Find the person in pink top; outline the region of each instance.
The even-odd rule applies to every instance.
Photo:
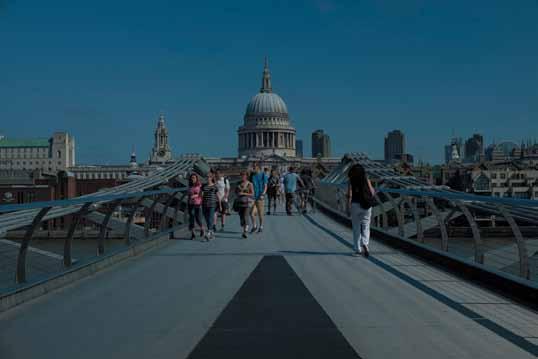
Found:
[[[199,225],[200,231],[200,237],[203,237],[205,233],[204,230],[201,218],[202,192],[202,185],[200,179],[196,173],[192,173],[189,180],[189,185],[187,193],[188,199],[189,230],[191,231],[191,240],[194,240],[196,236],[194,231],[195,227],[195,223]]]

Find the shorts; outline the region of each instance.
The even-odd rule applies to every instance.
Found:
[[[220,202],[219,200],[220,206],[219,206],[218,202],[217,204],[216,211],[219,213],[224,214],[222,213],[227,214],[229,210],[229,206],[228,201],[221,200]]]

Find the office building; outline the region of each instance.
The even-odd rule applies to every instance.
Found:
[[[317,157],[323,157],[321,158],[331,157],[331,143],[330,138],[323,130],[319,129],[312,133],[312,157],[316,158]]]
[[[406,152],[406,145],[405,136],[402,131],[398,130],[393,130],[386,135],[384,141],[384,158],[386,162],[392,162],[397,160],[403,156]]]

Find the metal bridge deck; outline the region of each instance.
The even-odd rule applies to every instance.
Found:
[[[350,257],[351,234],[349,229],[316,212],[306,217],[268,216],[264,233],[241,240],[237,217],[233,216],[225,232],[209,243],[177,239],[143,256],[123,263],[90,278],[0,314],[0,358],[147,358],[254,357],[259,358],[324,357],[333,348],[334,357],[390,358],[534,358],[538,352],[538,314],[375,241],[371,245],[372,256],[368,259]],[[271,261],[272,256],[282,256],[279,260]]]

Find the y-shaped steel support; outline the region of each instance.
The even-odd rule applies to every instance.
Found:
[[[530,275],[528,259],[528,254],[525,242],[519,227],[514,219],[508,210],[504,206],[499,204],[497,207],[501,214],[502,214],[509,224],[515,237],[518,250],[519,257],[520,271],[520,276],[524,278],[529,279]]]
[[[136,212],[138,209],[141,203],[145,198],[146,197],[141,197],[135,202],[133,211],[130,213],[128,217],[125,225],[124,234],[124,240],[126,245],[130,245],[130,232],[131,228]]]
[[[434,214],[436,218],[440,228],[441,234],[441,246],[443,251],[448,251],[448,232],[446,226],[445,221],[441,215],[441,214],[433,199],[433,198],[428,197],[426,200],[427,204],[430,208]]]
[[[17,260],[16,283],[22,283],[26,282],[26,257],[29,244],[36,229],[39,228],[40,224],[44,217],[52,207],[43,207],[34,218],[31,224],[27,229],[19,250]]]
[[[174,199],[177,192],[174,192],[170,194],[168,199],[165,204],[164,209],[162,213],[161,220],[159,227],[159,231],[164,232],[169,221],[168,212],[168,210]]]
[[[185,191],[179,199],[175,207],[174,219],[174,223],[177,225],[181,224],[181,223],[185,223],[185,219],[184,221],[185,216],[183,217],[183,221],[181,222],[177,219],[179,213],[181,209],[181,205],[186,197],[186,193],[187,194]]]
[[[418,210],[416,204],[417,203],[410,198],[405,197],[407,198],[403,198],[399,205],[401,206],[400,210],[403,214],[403,210],[406,203],[410,208],[413,214],[413,217],[416,223],[417,236],[417,240],[422,243],[424,242],[424,238],[421,219],[418,213]]]
[[[87,214],[92,203],[88,202],[89,203],[85,203],[77,213],[73,215],[71,223],[66,237],[64,243],[64,256],[63,261],[65,267],[70,267],[72,264],[72,240],[77,226],[82,218]]]
[[[398,232],[400,237],[405,237],[405,234],[403,220],[399,207],[395,200],[390,193],[384,193],[387,197],[391,203],[392,206],[396,214],[397,219],[398,223]]]
[[[456,205],[462,212],[466,218],[471,228],[473,236],[474,244],[474,248],[475,262],[480,264],[484,264],[484,258],[483,247],[479,228],[473,216],[467,207],[463,202],[458,200],[459,201],[453,201]]]
[[[387,213],[383,204],[377,192],[374,195],[374,197],[378,204],[381,209],[382,215],[382,225],[381,223],[382,228],[384,228],[388,227],[388,218]]]
[[[145,211],[146,213],[144,225],[144,232],[145,238],[148,238],[149,237],[149,233],[151,218],[158,203],[159,203],[157,199],[154,199],[154,201],[150,207]]]
[[[116,208],[121,202],[121,200],[114,200],[110,205],[109,211],[106,214],[101,225],[98,241],[97,255],[101,255],[104,254],[105,250],[104,245],[105,238],[108,228],[108,224],[111,217]]]

